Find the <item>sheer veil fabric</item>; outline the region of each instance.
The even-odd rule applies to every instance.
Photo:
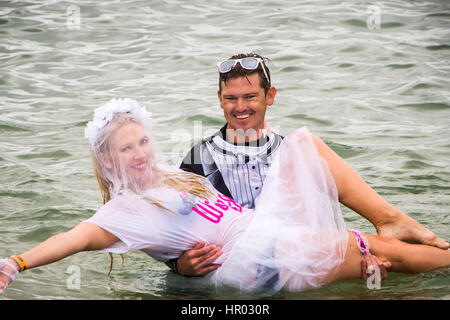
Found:
[[[328,282],[344,260],[348,238],[346,226],[341,213],[336,187],[334,180],[324,159],[320,157],[308,129],[304,127],[295,131],[285,138],[271,166],[260,195],[256,201],[255,216],[233,249],[228,258],[216,272],[208,276],[217,286],[225,285],[239,288],[243,291],[264,291],[268,293],[282,290],[299,291],[320,286]]]
[[[297,130],[285,138],[273,159],[260,194],[256,201],[255,211],[245,210],[234,201],[219,194],[207,179],[166,166],[151,134],[147,111],[132,100],[114,100],[97,111],[93,122],[88,124],[86,135],[90,138],[94,169],[102,191],[106,203],[88,222],[94,223],[114,234],[121,240],[103,251],[122,253],[132,250],[142,250],[156,259],[163,261],[176,257],[202,240],[222,246],[224,254],[215,261],[223,266],[202,278],[217,287],[232,286],[244,291],[261,292],[268,294],[281,290],[300,291],[327,283],[344,259],[347,242],[347,230],[340,210],[335,183],[325,161],[320,156],[306,127]],[[213,198],[202,197],[209,192]]]

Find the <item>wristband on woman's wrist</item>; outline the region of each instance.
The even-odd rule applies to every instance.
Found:
[[[18,270],[20,273],[28,268],[28,266],[24,259],[20,256],[15,255],[10,257],[17,265],[19,269]]]

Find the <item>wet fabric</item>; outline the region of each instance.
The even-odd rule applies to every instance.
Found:
[[[338,202],[336,186],[326,163],[319,155],[307,127],[294,132],[284,139],[271,166],[254,211],[243,208],[230,198],[215,191],[216,198],[208,201],[170,188],[153,188],[140,195],[125,193],[117,196],[98,211],[88,222],[94,223],[116,235],[121,240],[103,251],[120,253],[140,249],[156,259],[163,261],[176,257],[202,240],[222,246],[224,254],[214,262],[223,264],[220,268],[208,274],[202,279],[218,287],[231,286],[246,291],[271,293],[282,289],[297,291],[319,286],[327,282],[343,261],[347,244],[347,232]],[[165,209],[152,205],[147,199],[158,199]],[[213,188],[209,181],[202,179],[209,188]]]

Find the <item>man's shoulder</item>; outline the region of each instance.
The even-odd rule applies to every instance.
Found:
[[[224,127],[222,127],[222,128],[213,134],[207,137],[202,139],[193,145],[193,146],[187,154],[185,158],[192,154],[196,152],[200,152],[202,145],[206,144],[207,142],[212,141],[213,138],[217,136],[222,137],[222,132],[224,129]]]
[[[194,145],[185,156],[182,161],[180,165],[180,169],[187,171],[196,173],[204,176],[203,167],[201,161],[202,157],[201,156],[202,148],[207,142],[212,140],[215,136],[222,136],[222,132],[226,127],[226,125],[212,135],[202,139],[196,143]]]

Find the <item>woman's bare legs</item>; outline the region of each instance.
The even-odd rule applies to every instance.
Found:
[[[369,242],[370,246],[370,252],[383,261],[390,261],[392,265],[390,271],[409,273],[419,273],[450,265],[450,250],[442,249],[426,245],[406,243],[396,239],[364,234]],[[333,277],[332,281],[357,278],[361,277],[361,270],[360,263],[362,255],[357,246],[356,240],[353,234],[349,233],[347,249],[344,262],[339,268],[336,275]]]

